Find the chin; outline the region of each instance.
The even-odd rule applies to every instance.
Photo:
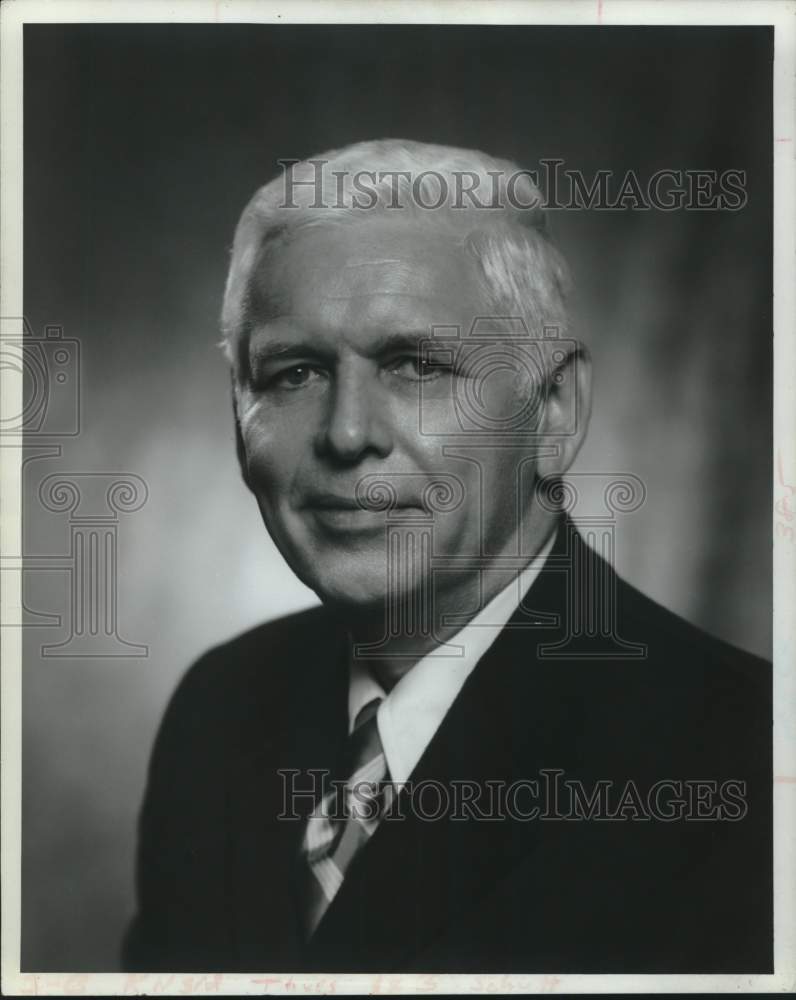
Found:
[[[384,558],[359,558],[354,554],[341,551],[323,556],[317,552],[308,553],[301,560],[289,560],[292,569],[303,583],[315,592],[324,604],[359,606],[383,603],[385,597],[387,573]]]
[[[338,609],[341,614],[349,618],[384,618],[390,596],[394,601],[399,592],[390,592],[387,585],[387,568],[384,560],[380,560],[378,566],[357,564],[356,560],[340,559],[326,574],[316,562],[309,574],[303,576],[303,582],[312,589],[325,605]],[[411,590],[405,589],[406,598],[410,597]]]
[[[349,626],[380,624],[385,621],[385,602],[384,597],[353,595],[348,591],[339,590],[321,594],[317,592],[325,608],[329,609],[333,616],[342,623]]]

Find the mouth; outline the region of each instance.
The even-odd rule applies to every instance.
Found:
[[[417,503],[397,503],[390,506],[389,510],[381,506],[366,506],[350,495],[342,495],[327,493],[319,493],[309,497],[302,506],[319,526],[333,533],[370,533],[383,532],[388,518],[388,513],[394,516],[396,512],[423,514],[423,508]]]

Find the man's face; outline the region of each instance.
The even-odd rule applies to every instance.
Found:
[[[481,384],[476,386],[467,364],[427,368],[420,360],[418,344],[429,339],[435,325],[458,326],[465,340],[475,318],[487,313],[475,261],[453,237],[405,222],[371,220],[363,223],[301,230],[286,246],[272,253],[268,266],[256,279],[253,322],[248,349],[248,375],[244,374],[236,396],[247,476],[271,536],[292,568],[323,600],[364,607],[382,601],[388,588],[387,525],[395,516],[422,519],[430,511],[425,489],[441,477],[462,496],[456,509],[432,514],[434,555],[460,555],[512,551],[517,527],[517,470],[530,453],[527,440],[507,439],[504,447],[472,448],[473,441],[462,437],[461,415],[454,402],[468,392],[497,427],[539,396],[540,383],[504,349],[501,363],[477,367]],[[397,503],[393,512],[362,508],[358,484],[372,484],[376,478],[393,488]],[[457,586],[456,570],[442,576],[442,586]],[[420,582],[410,573],[402,579],[408,588]],[[445,454],[442,447],[454,445],[457,455]],[[522,481],[529,493],[527,463]]]

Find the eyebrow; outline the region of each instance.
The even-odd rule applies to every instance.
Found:
[[[253,361],[261,363],[282,358],[314,356],[329,356],[334,352],[329,345],[305,339],[287,340],[278,339],[259,341],[253,336],[250,340],[250,356]],[[393,331],[380,336],[370,345],[367,352],[368,356],[382,356],[400,350],[418,351],[424,341],[433,341],[430,330],[409,330],[405,331]]]
[[[266,360],[279,357],[314,353],[318,353],[318,345],[299,340],[291,341],[270,340],[263,342],[253,343],[254,338],[250,339],[250,354],[258,360]]]

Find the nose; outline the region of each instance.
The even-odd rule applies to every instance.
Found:
[[[382,399],[377,374],[362,370],[339,371],[330,398],[330,406],[326,425],[320,429],[318,440],[318,451],[325,457],[348,464],[360,461],[366,454],[371,453],[383,458],[393,450],[393,440],[386,400]]]

